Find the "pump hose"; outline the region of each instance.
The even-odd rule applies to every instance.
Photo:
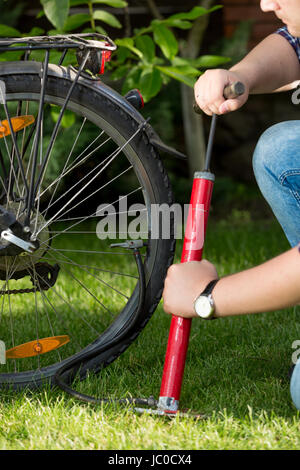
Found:
[[[78,357],[72,361],[69,362],[59,369],[54,376],[54,381],[57,386],[75,398],[90,404],[115,403],[126,405],[131,404],[136,404],[143,405],[154,406],[158,403],[153,397],[145,398],[123,398],[119,399],[107,398],[98,398],[81,393],[71,388],[66,382],[67,379],[70,382],[82,365],[101,353],[115,345],[129,333],[139,316],[145,302],[146,286],[144,267],[139,249],[134,249],[134,255],[137,266],[139,277],[139,299],[137,308],[126,328],[115,337],[114,340],[100,345],[100,346],[89,353],[84,353],[82,357]],[[68,371],[67,378],[63,380],[62,375],[67,373]]]

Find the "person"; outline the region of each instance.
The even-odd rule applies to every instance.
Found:
[[[207,260],[171,265],[167,273],[163,293],[163,306],[166,313],[184,317],[220,318],[233,315],[252,314],[283,309],[300,303],[300,131],[300,121],[293,120],[276,124],[265,131],[260,138],[255,149],[253,161],[254,173],[261,191],[282,227],[291,247],[288,251],[253,268],[220,278],[214,265]],[[260,7],[265,12],[273,12],[285,25],[264,39],[238,63],[228,70],[218,69],[206,71],[195,84],[195,101],[206,115],[216,114],[220,115],[237,110],[247,101],[249,94],[272,93],[296,88],[300,78],[300,2],[296,0],[261,0]],[[292,374],[290,388],[292,399],[296,407],[300,410],[300,363],[298,360]],[[235,99],[224,99],[223,91],[226,86],[240,80],[245,86],[245,93]]]

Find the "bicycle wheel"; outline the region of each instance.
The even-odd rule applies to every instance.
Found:
[[[62,347],[42,354],[36,351],[34,357],[10,358],[0,368],[0,386],[9,383],[16,387],[31,385],[37,386],[45,381],[52,382],[54,375],[61,366],[96,349],[99,345],[112,343],[112,347],[88,361],[80,371],[82,378],[89,369],[97,372],[117,358],[134,340],[150,318],[160,299],[166,270],[173,260],[174,246],[172,219],[169,237],[152,236],[154,225],[151,215],[153,205],[172,204],[172,193],[167,175],[159,158],[141,126],[143,119],[122,97],[99,81],[95,82],[80,78],[73,91],[57,133],[53,139],[53,130],[73,79],[71,70],[49,64],[40,129],[36,124],[41,91],[40,64],[33,62],[1,64],[0,80],[5,83],[7,109],[10,117],[1,114],[2,123],[22,116],[23,122],[22,129],[15,133],[16,147],[10,134],[0,137],[0,204],[20,221],[24,223],[26,186],[32,177],[34,148],[37,141],[40,168],[52,138],[50,156],[39,184],[28,228],[38,247],[31,253],[12,251],[3,255],[0,250],[0,338],[8,349],[32,341],[38,343],[44,338],[69,335],[70,341]],[[144,307],[133,330],[116,345],[114,340],[129,322],[137,307],[139,295],[137,270],[132,254],[121,248],[111,248],[111,243],[117,243],[133,237],[123,233],[122,217],[127,216],[127,227],[145,226],[146,247],[142,253],[146,278],[146,295]],[[17,148],[22,159],[23,175],[17,157]]]

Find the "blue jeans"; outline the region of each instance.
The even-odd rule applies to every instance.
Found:
[[[259,187],[264,197],[269,204],[274,214],[281,226],[292,248],[300,242],[300,121],[296,121],[288,121],[277,124],[271,127],[264,132],[259,140],[254,153],[253,162],[254,173]]]
[[[275,125],[271,127],[264,132],[259,140],[254,153],[253,162],[254,171],[258,185],[263,195],[269,204],[275,216],[279,222],[292,248],[300,242],[300,120],[283,122]],[[300,360],[296,365],[292,374],[290,386],[290,391],[293,402],[297,409],[300,409]]]

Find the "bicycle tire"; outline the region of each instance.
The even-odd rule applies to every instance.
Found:
[[[147,204],[162,204],[173,205],[173,196],[168,177],[159,156],[143,130],[138,132],[139,127],[144,122],[144,118],[116,92],[100,81],[94,82],[80,77],[73,91],[67,108],[105,131],[107,135],[120,146],[137,132],[137,135],[124,147],[123,152],[133,166],[137,179],[142,182]],[[137,337],[154,312],[161,297],[166,272],[173,259],[175,246],[174,227],[171,227],[170,237],[154,239],[149,237],[145,262],[146,282],[146,295],[144,308],[133,330],[117,344],[103,352],[84,364],[80,371],[81,378],[85,377],[87,372],[91,370],[96,373],[119,357]],[[0,373],[0,386],[12,385],[17,388],[28,386],[39,386],[46,382],[53,383],[53,377],[60,367],[78,356],[83,357],[102,343],[112,341],[126,325],[135,310],[138,300],[139,288],[135,287],[130,298],[123,309],[101,335],[71,356],[41,368],[21,371]],[[0,80],[5,82],[7,102],[38,102],[41,84],[40,78],[41,64],[33,62],[1,64]],[[45,103],[57,106],[61,105],[74,78],[74,74],[71,69],[49,65],[45,97]]]

